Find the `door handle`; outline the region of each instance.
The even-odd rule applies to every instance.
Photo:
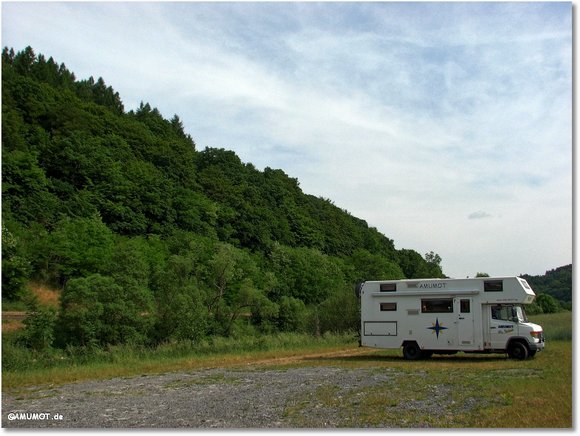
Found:
[[[466,318],[460,317],[459,316],[459,320],[463,320]]]

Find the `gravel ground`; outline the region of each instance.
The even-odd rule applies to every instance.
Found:
[[[30,388],[14,394],[2,394],[2,425],[8,428],[184,428],[312,428],[359,427],[361,421],[357,421],[361,397],[369,390],[391,389],[403,374],[388,368],[346,368],[327,366],[315,366],[284,369],[213,369],[176,373],[74,383],[54,388]],[[396,407],[402,411],[428,415],[457,409],[449,395],[451,385],[432,386],[429,397],[402,401],[384,407]],[[465,412],[477,406],[476,399],[461,406]],[[386,427],[389,423],[375,423],[374,426]]]

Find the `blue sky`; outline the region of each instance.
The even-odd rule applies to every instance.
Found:
[[[2,7],[2,44],[18,50],[28,46],[63,63],[81,79],[100,76],[120,94],[127,110],[136,108],[142,100],[158,108],[167,119],[178,114],[200,150],[207,146],[228,148],[258,167],[280,168],[299,181],[304,192],[329,199],[394,240],[397,248],[412,248],[423,254],[432,250],[442,256],[444,272],[453,277],[473,276],[478,271],[494,275],[539,274],[572,261],[572,3],[56,3],[3,2]]]

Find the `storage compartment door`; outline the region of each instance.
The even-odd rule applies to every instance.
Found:
[[[364,336],[397,336],[397,322],[393,321],[379,322],[370,321],[368,322],[364,322]]]

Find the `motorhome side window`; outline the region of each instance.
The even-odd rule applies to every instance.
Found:
[[[502,292],[503,290],[503,281],[501,280],[494,280],[492,281],[485,281],[484,284],[484,291],[487,292]]]
[[[380,292],[396,292],[397,289],[396,284],[397,283],[382,283],[384,284],[380,284]]]
[[[492,319],[499,320],[510,321],[513,319],[512,306],[501,305],[491,306]]]
[[[421,301],[422,313],[453,313],[453,299],[422,299]]]
[[[468,299],[461,299],[460,302],[460,312],[463,313],[470,313],[470,300]]]
[[[396,311],[397,309],[397,303],[393,302],[389,302],[387,303],[380,303],[380,311]]]

